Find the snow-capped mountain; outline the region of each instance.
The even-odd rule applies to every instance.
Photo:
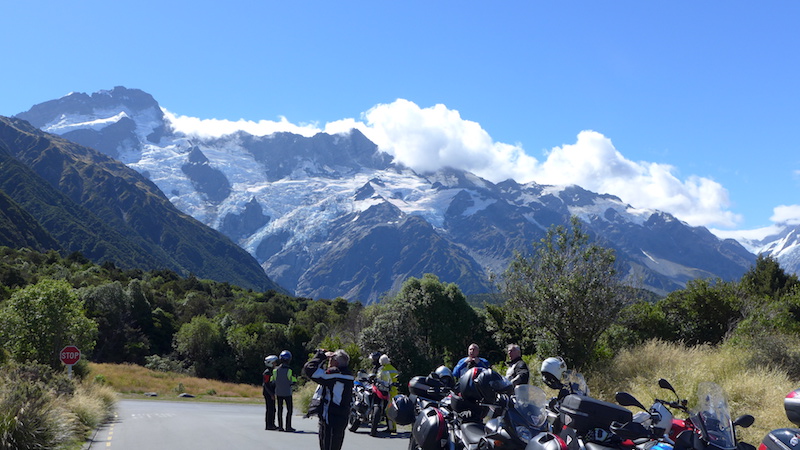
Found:
[[[407,277],[435,273],[442,281],[455,283],[467,294],[490,292],[489,274],[503,272],[515,250],[526,252],[554,224],[567,224],[570,216],[576,214],[603,245],[614,248],[623,269],[634,282],[662,294],[681,287],[689,280],[700,277],[739,278],[756,258],[734,240],[720,240],[703,227],[692,227],[663,212],[633,208],[612,196],[593,193],[576,186],[547,186],[534,183],[520,184],[510,180],[495,185],[468,172],[447,169],[424,175],[397,164],[357,130],[341,135],[318,134],[309,138],[285,132],[259,137],[241,131],[221,138],[204,138],[178,133],[156,101],[143,91],[119,87],[90,95],[77,93],[37,105],[16,116],[43,130],[100,150],[144,174],[182,211],[224,233],[256,257],[270,278],[297,295],[318,298],[344,297],[370,303],[400,285]]]

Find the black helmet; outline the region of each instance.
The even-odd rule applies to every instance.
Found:
[[[283,350],[279,355],[279,359],[283,362],[287,362],[291,361],[292,357],[292,356],[291,352],[287,350]]]
[[[453,376],[451,370],[447,367],[441,364],[431,375],[431,377],[435,378],[441,381],[443,385],[452,388],[454,386]]]
[[[414,403],[409,398],[409,397],[403,394],[400,394],[393,397],[387,409],[387,417],[400,425],[408,425],[413,423],[415,419]]]
[[[475,367],[467,370],[459,380],[459,385],[460,395],[466,400],[477,402],[493,403],[496,401],[498,393],[505,392],[511,384],[507,379],[492,369],[482,368]]]
[[[380,352],[371,352],[369,356],[370,359],[373,363],[373,365],[378,366],[380,365],[380,358],[383,354]]]

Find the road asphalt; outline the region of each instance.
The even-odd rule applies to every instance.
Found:
[[[139,450],[180,449],[203,450],[235,450],[253,449],[266,450],[318,449],[318,419],[293,415],[292,424],[297,431],[293,433],[265,430],[263,405],[201,402],[194,400],[176,401],[154,400],[120,400],[113,419],[99,428],[84,448],[88,450]],[[346,431],[343,450],[387,449],[392,450],[408,449],[408,430],[390,436],[384,429],[380,429],[378,437],[370,437],[368,427],[363,427],[355,432]]]

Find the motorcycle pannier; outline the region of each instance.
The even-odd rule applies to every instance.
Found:
[[[800,389],[791,392],[785,397],[784,402],[785,411],[788,419],[796,425],[800,426]]]
[[[410,380],[408,385],[410,394],[433,400],[440,400],[444,398],[446,392],[443,390],[444,384],[439,380],[425,376],[415,376]]]
[[[412,435],[418,446],[423,450],[437,450],[445,448],[448,435],[448,430],[446,421],[441,411],[434,407],[429,407],[422,410],[415,420],[412,430]]]
[[[770,431],[764,438],[758,448],[761,450],[783,450],[795,448],[800,441],[800,433],[795,429],[784,428]]]
[[[401,394],[395,396],[391,401],[387,409],[387,416],[399,425],[408,425],[414,422],[415,417],[414,412],[414,405],[406,395]]]
[[[586,396],[582,396],[574,394],[570,394],[563,399],[560,408],[560,419],[564,425],[576,430],[580,436],[595,428],[609,429],[612,422],[627,423],[632,420],[632,413],[627,409],[621,406]]]

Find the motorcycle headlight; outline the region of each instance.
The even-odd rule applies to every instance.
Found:
[[[533,435],[532,431],[528,428],[524,426],[517,426],[515,430],[517,435],[523,442],[527,444],[533,437]]]

